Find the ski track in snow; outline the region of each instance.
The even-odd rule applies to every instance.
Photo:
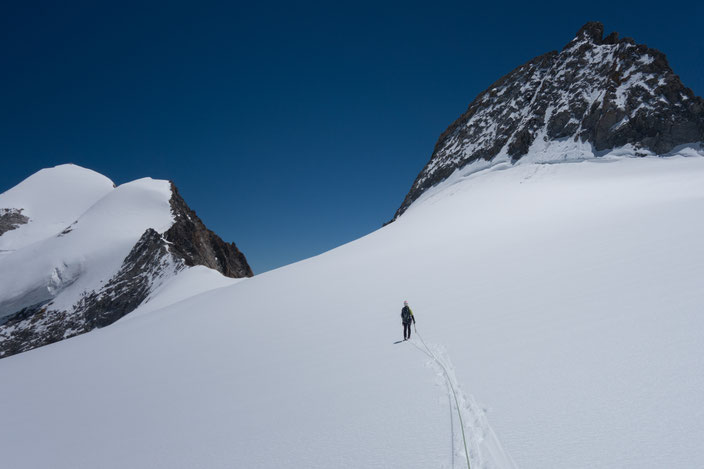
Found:
[[[416,335],[420,340],[420,344],[414,339],[410,340],[411,344],[429,358],[425,365],[435,370],[437,379],[436,384],[446,390],[448,397],[450,412],[451,458],[449,466],[442,465],[451,469],[467,467],[467,460],[464,449],[463,434],[467,441],[471,469],[517,469],[517,465],[508,452],[504,449],[490,425],[486,416],[486,410],[479,405],[471,394],[464,393],[459,383],[453,366],[445,347],[435,344],[427,344],[416,331]],[[461,416],[461,422],[465,427],[455,430],[455,419],[458,412]]]

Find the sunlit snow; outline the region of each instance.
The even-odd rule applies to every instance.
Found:
[[[457,390],[473,468],[574,468],[619,467],[640,468],[691,467],[704,458],[704,361],[700,359],[704,268],[704,157],[635,158],[616,157],[552,164],[502,165],[458,175],[427,193],[393,224],[322,255],[122,320],[112,326],[0,361],[0,446],[5,467],[106,468],[279,468],[432,468],[466,467],[460,429],[444,377],[415,334],[410,342],[395,344],[401,337],[400,308],[407,299],[416,314],[418,333],[448,369]],[[183,298],[178,288],[165,288],[150,301],[168,304]]]

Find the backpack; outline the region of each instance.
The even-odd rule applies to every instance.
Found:
[[[403,323],[410,323],[411,321],[411,315],[410,308],[404,305],[401,315]]]

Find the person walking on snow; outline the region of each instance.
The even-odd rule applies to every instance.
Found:
[[[404,305],[401,312],[402,323],[404,328],[404,341],[410,339],[411,335],[411,324],[416,322],[412,311],[408,305],[408,301],[404,301]]]

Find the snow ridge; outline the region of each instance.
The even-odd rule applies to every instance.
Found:
[[[111,324],[154,297],[156,292],[185,270],[204,265],[219,275],[238,278],[251,276],[252,272],[244,256],[233,243],[226,243],[206,227],[180,196],[175,186],[168,181],[144,178],[115,187],[109,179],[92,171],[71,164],[40,171],[0,196],[0,247],[6,247],[0,254],[0,358],[61,340]],[[203,282],[196,281],[193,288],[186,286],[184,293],[204,292]],[[198,269],[195,276],[213,280],[211,275]]]
[[[95,203],[114,190],[115,185],[110,179],[96,172],[71,164],[64,164],[51,168],[42,169],[0,195],[0,207],[5,213],[18,212],[27,219],[10,232],[2,229],[2,210],[0,210],[0,252],[6,254],[57,235],[73,223]]]

